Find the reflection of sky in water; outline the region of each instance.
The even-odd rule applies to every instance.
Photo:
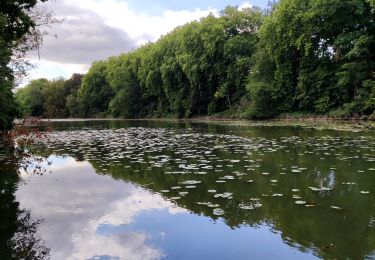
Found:
[[[39,233],[46,242],[46,246],[51,249],[52,259],[156,259],[164,258],[171,259],[241,259],[245,256],[250,256],[254,259],[293,259],[314,258],[309,254],[304,254],[284,244],[280,235],[271,232],[267,226],[261,226],[257,228],[242,227],[234,230],[229,227],[221,220],[214,222],[206,217],[193,215],[164,199],[159,194],[153,194],[132,184],[114,180],[108,176],[97,175],[89,163],[83,162],[78,163],[72,158],[60,158],[52,157],[52,174],[31,177],[28,183],[20,187],[17,193],[17,198],[20,202],[20,207],[31,209],[33,218],[45,218],[39,228]]]

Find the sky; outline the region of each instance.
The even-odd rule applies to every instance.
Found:
[[[56,18],[63,20],[47,29],[48,35],[44,36],[43,44],[40,50],[40,59],[36,53],[30,53],[29,57],[35,67],[24,80],[23,85],[27,84],[31,79],[44,78],[51,79],[61,77],[68,78],[74,73],[86,73],[92,62],[130,51],[149,41],[155,41],[161,36],[166,34],[176,27],[205,16],[211,13],[217,14],[228,5],[238,6],[239,9],[252,6],[266,7],[268,0],[182,0],[176,1],[166,0],[57,0],[51,0],[40,5],[44,8],[54,12]]]

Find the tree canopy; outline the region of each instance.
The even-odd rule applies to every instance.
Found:
[[[23,116],[43,117],[50,118],[62,118],[70,116],[75,117],[84,116],[84,110],[83,112],[81,103],[78,99],[78,91],[81,87],[82,79],[83,75],[79,74],[73,74],[71,78],[67,80],[61,78],[53,80],[41,79],[33,80],[26,86],[18,90],[16,94],[16,100],[20,111]]]
[[[339,117],[368,116],[375,118],[375,82],[374,61],[375,43],[374,0],[334,0],[329,2],[322,0],[282,0],[265,10],[254,7],[240,10],[236,7],[229,6],[217,16],[211,14],[206,17],[177,28],[154,43],[148,43],[133,51],[93,63],[76,92],[68,94],[64,92],[66,105],[56,104],[62,100],[45,99],[49,90],[44,90],[44,109],[43,116],[76,116],[81,111],[83,116],[112,116],[130,118],[175,116],[179,118],[203,115],[221,114],[255,119],[270,118],[286,113],[301,113],[329,115]],[[58,107],[65,113],[49,112],[51,107]],[[24,102],[23,107],[31,107]],[[35,93],[29,90],[30,96]],[[57,93],[56,89],[50,92]],[[58,80],[52,84],[58,84]],[[28,87],[36,83],[32,82]]]
[[[351,116],[357,114],[371,114],[374,110],[374,94],[375,88],[374,73],[375,27],[373,2],[362,0],[340,0],[335,1],[313,0],[308,1],[300,0],[281,0],[271,15],[266,17],[260,32],[261,43],[259,52],[265,57],[256,60],[255,68],[262,68],[255,71],[250,77],[249,90],[256,88],[259,81],[267,84],[267,91],[277,108],[274,113],[301,111],[323,114],[331,114],[341,116]],[[263,66],[265,60],[271,61],[267,66]]]
[[[13,120],[17,113],[17,109],[12,91],[12,87],[14,86],[14,76],[13,69],[9,66],[13,55],[17,47],[24,42],[24,38],[36,25],[32,17],[29,15],[32,8],[39,2],[44,2],[47,0],[20,0],[16,1],[10,0],[2,0],[0,3],[0,130],[2,130],[10,128]]]

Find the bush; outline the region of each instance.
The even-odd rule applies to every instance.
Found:
[[[11,82],[10,81],[6,82],[0,83],[0,131],[10,129],[12,126],[13,120],[17,113],[17,110],[15,106],[15,103],[13,95],[11,88]]]
[[[368,119],[374,121],[375,121],[375,111],[370,115],[369,115]]]
[[[267,119],[275,117],[277,113],[277,110],[274,99],[272,97],[272,90],[270,85],[262,82],[258,82],[256,83],[251,83],[248,87],[250,99],[250,105],[246,113],[246,117],[252,119]]]

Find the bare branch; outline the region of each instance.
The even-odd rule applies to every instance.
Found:
[[[40,60],[40,48],[43,43],[43,37],[49,34],[47,30],[54,24],[62,22],[62,20],[57,19],[52,11],[49,11],[45,8],[40,6],[36,6],[28,12],[28,14],[34,22],[35,26],[31,28],[27,34],[18,41],[13,43],[13,54],[12,59],[9,65],[13,71],[14,79],[14,87],[18,86],[22,81],[22,80],[27,74],[34,66],[31,62],[27,57],[27,54],[31,51],[37,51]]]

